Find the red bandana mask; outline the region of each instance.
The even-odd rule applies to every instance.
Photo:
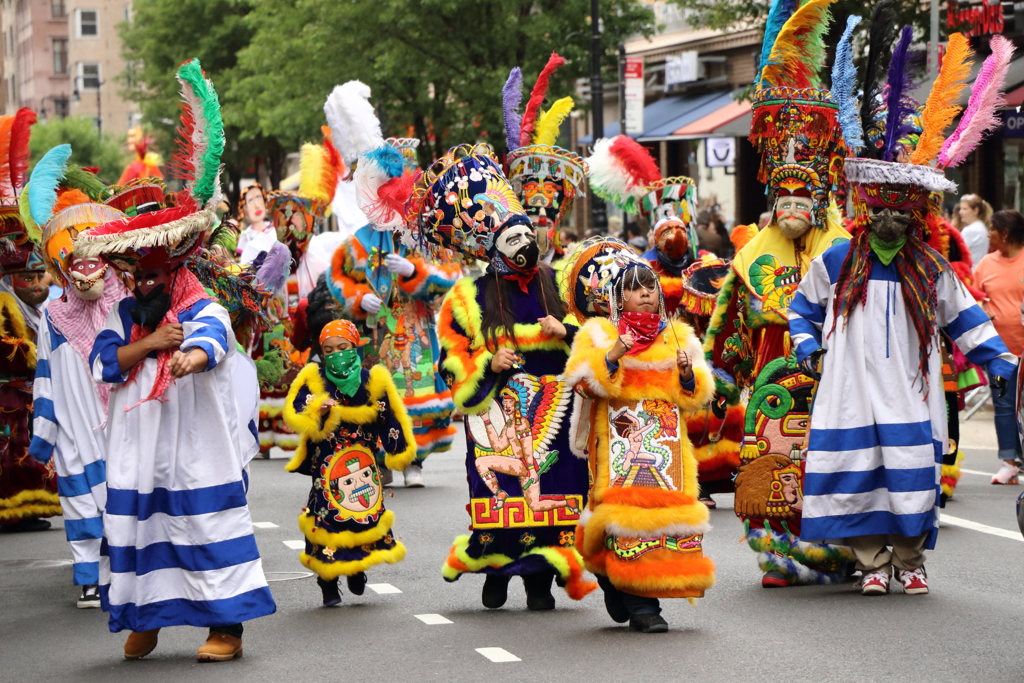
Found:
[[[653,313],[633,312],[623,311],[620,316],[618,324],[618,331],[620,335],[631,334],[634,340],[634,346],[628,351],[626,355],[637,355],[651,346],[657,337],[661,327],[661,314]]]

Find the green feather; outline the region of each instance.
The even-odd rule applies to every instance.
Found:
[[[196,160],[195,176],[190,191],[191,196],[203,206],[216,194],[220,168],[220,162],[225,146],[224,127],[218,97],[211,82],[204,76],[198,59],[193,59],[181,66],[176,74],[184,89],[191,92],[191,97],[186,96],[193,109],[192,114],[196,121],[196,130],[203,129],[203,139],[193,139],[193,149],[202,151],[200,158]]]
[[[75,189],[81,191],[93,200],[98,202],[102,202],[109,198],[112,193],[95,175],[78,167],[70,167],[65,173],[62,181],[61,186],[68,189]]]

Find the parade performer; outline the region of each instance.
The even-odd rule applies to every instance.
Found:
[[[659,605],[658,597],[700,597],[714,584],[714,564],[702,553],[702,538],[709,528],[709,510],[698,500],[697,464],[682,424],[683,413],[698,410],[714,395],[714,382],[693,329],[679,320],[666,320],[657,274],[627,244],[607,238],[594,238],[578,245],[568,259],[561,289],[570,313],[584,323],[575,337],[565,372],[567,384],[582,390],[590,398],[573,417],[575,447],[579,448],[584,433],[592,483],[586,513],[576,531],[576,545],[590,570],[598,576],[609,615],[618,623],[629,621],[631,630],[651,633],[669,630]]]
[[[254,434],[257,397],[255,367],[250,359],[237,351],[227,311],[211,300],[194,275],[183,265],[214,221],[224,137],[217,96],[196,59],[183,64],[177,72],[183,95],[181,169],[185,186],[174,207],[146,212],[146,205],[136,206],[131,218],[102,224],[78,236],[74,254],[84,258],[103,255],[113,266],[134,274],[135,292],[115,305],[90,352],[94,380],[112,385],[106,426],[107,498],[100,566],[101,597],[111,631],[132,630],[123,649],[126,659],[143,658],[156,647],[159,628],[177,625],[210,627],[210,636],[198,652],[199,661],[225,661],[242,656],[242,622],[275,612],[275,604],[265,580],[247,505],[248,463],[259,448]]]
[[[299,301],[296,273],[312,236],[321,232],[334,195],[342,165],[340,157],[331,140],[330,129],[322,126],[323,145],[304,144],[300,152],[300,182],[298,191],[275,191],[270,193],[267,207],[278,242],[289,251],[291,262],[290,274],[284,286],[274,293],[269,312],[274,325],[263,335],[263,348],[254,355],[278,352],[285,361],[285,371],[280,382],[264,388],[261,394],[259,435],[262,450],[267,458],[271,448],[276,447],[288,453],[298,448],[299,437],[286,425],[283,414],[290,385],[303,366],[303,356],[290,344]],[[281,248],[270,244],[268,257],[277,258]]]
[[[352,321],[334,320],[323,327],[318,340],[324,354],[322,364],[309,363],[290,388],[285,415],[289,424],[301,437],[300,447],[285,469],[314,478],[307,504],[299,517],[299,527],[305,536],[306,546],[299,561],[317,574],[325,608],[342,602],[337,583],[338,576],[345,576],[351,593],[362,596],[367,579],[365,571],[376,564],[401,562],[407,549],[393,534],[394,513],[385,509],[383,485],[376,463],[375,452],[385,450],[387,468],[402,471],[412,463],[417,451],[411,423],[388,369],[378,365],[363,370],[360,346],[366,342]]]
[[[810,0],[793,13],[789,0],[775,0],[769,15],[759,74],[752,103],[753,117],[750,140],[764,155],[759,179],[767,184],[772,220],[738,252],[722,289],[705,338],[705,351],[717,370],[719,390],[734,401],[745,387],[750,393],[745,415],[741,465],[736,481],[736,514],[744,521],[748,545],[757,552],[764,587],[837,582],[845,576],[853,554],[843,547],[803,543],[800,528],[802,464],[813,382],[800,368],[792,354],[786,314],[791,299],[813,258],[832,245],[849,239],[830,196],[840,182],[845,146],[837,120],[838,108],[830,93],[819,88],[818,70],[824,57],[823,34],[828,24],[828,0]]]
[[[147,178],[163,179],[163,173],[160,168],[162,161],[158,153],[149,150],[149,148],[153,141],[152,137],[145,134],[141,127],[133,127],[127,133],[128,146],[135,155],[134,159],[123,171],[117,183],[119,185],[125,185],[132,181]]]
[[[390,371],[413,423],[417,447],[417,459],[404,473],[406,487],[423,487],[422,467],[429,454],[450,450],[457,431],[450,421],[454,405],[449,391],[435,365],[440,351],[434,316],[442,298],[462,275],[458,263],[433,262],[414,250],[415,242],[408,238],[403,204],[410,194],[419,140],[383,138],[377,117],[369,100],[370,88],[356,80],[336,87],[323,107],[344,157],[355,170],[353,175],[358,206],[370,221],[343,242],[334,255],[326,284],[343,307],[345,317],[356,322],[371,342],[364,353],[364,365],[371,367],[379,362]]]
[[[583,194],[584,181],[587,175],[587,164],[580,156],[555,145],[561,124],[575,106],[571,97],[560,98],[541,117],[536,115],[546,96],[551,76],[566,60],[553,52],[533,87],[527,106],[526,120],[534,122],[524,127],[517,111],[522,99],[522,74],[519,67],[513,68],[503,89],[503,103],[508,151],[506,162],[507,176],[535,230],[542,261],[549,264],[563,256],[564,248],[560,236],[561,225],[570,215],[576,196]]]
[[[439,366],[452,389],[456,406],[467,415],[467,471],[470,493],[471,534],[457,537],[442,570],[445,579],[453,582],[466,572],[486,574],[482,597],[485,607],[500,608],[506,600],[510,577],[523,576],[530,610],[554,609],[550,586],[557,573],[570,596],[578,599],[597,586],[582,579],[582,560],[574,545],[575,528],[584,505],[588,484],[586,462],[569,452],[568,427],[572,398],[561,376],[576,326],[562,321],[565,316],[552,269],[539,261],[539,250],[529,220],[488,145],[454,147],[418,180],[408,213],[417,222],[421,236],[439,248],[450,249],[468,259],[486,259],[491,263],[483,276],[462,278],[444,298],[438,328],[442,349]]]
[[[28,165],[30,128],[36,121],[35,112],[23,107],[15,115],[0,117],[0,214],[0,377],[0,476],[0,531],[9,532],[46,530],[51,524],[44,518],[61,514],[54,472],[29,456],[33,381],[36,365],[36,341],[48,292],[43,284],[44,266],[28,237],[19,209],[19,197],[25,184]]]
[[[80,608],[100,608],[99,571],[102,517],[106,499],[104,425],[110,387],[94,384],[88,357],[97,334],[104,326],[111,308],[128,294],[113,270],[99,258],[78,258],[71,253],[76,236],[97,225],[123,219],[125,215],[90,198],[77,189],[66,189],[58,196],[57,191],[63,180],[71,145],[59,145],[42,157],[33,169],[26,196],[25,221],[42,227],[40,238],[46,269],[64,289],[64,295],[48,305],[37,341],[37,365],[33,391],[33,434],[29,452],[42,464],[53,460],[66,534],[73,556],[72,582],[83,589],[76,605]]]
[[[907,594],[928,593],[923,550],[934,548],[939,526],[939,468],[947,442],[947,408],[943,389],[940,331],[943,327],[971,361],[986,367],[1004,392],[1017,362],[946,259],[925,243],[925,222],[935,193],[956,192],[956,185],[945,178],[943,169],[958,165],[1000,120],[994,114],[1003,103],[1001,89],[1013,51],[1013,43],[999,35],[991,39],[992,54],[979,71],[967,109],[949,138],[944,133],[960,110],[960,94],[971,71],[967,38],[955,33],[921,117],[923,130],[915,146],[903,135],[905,119],[918,107],[909,94],[914,87],[907,67],[914,30],[909,25],[900,31],[894,48],[891,12],[884,6],[872,16],[871,45],[862,89],[869,102],[877,91],[885,107],[882,145],[864,144],[860,132],[874,122],[856,111],[853,79],[838,81],[844,135],[860,156],[846,161],[845,172],[853,193],[858,231],[851,243],[835,246],[814,260],[788,309],[795,354],[809,373],[821,374],[811,416],[803,505],[802,536],[812,539],[844,538],[856,554],[864,595],[887,594],[894,567]],[[892,56],[888,65],[883,62],[882,53]]]
[[[260,253],[268,251],[278,240],[277,231],[268,219],[267,200],[266,194],[259,183],[253,183],[244,189],[239,200],[238,216],[244,221],[245,226],[240,233],[237,241],[236,250],[241,264],[248,264],[255,260]]]

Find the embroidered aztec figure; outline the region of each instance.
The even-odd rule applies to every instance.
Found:
[[[751,265],[749,275],[755,294],[760,298],[762,311],[786,311],[799,283],[800,275],[799,270],[793,266],[785,266],[774,256],[770,254],[764,254],[755,259]]]
[[[610,437],[610,449],[613,458],[609,470],[610,485],[614,487],[646,486],[668,490],[677,490],[677,486],[668,471],[673,462],[672,451],[660,443],[659,439],[666,435],[676,439],[678,416],[671,405],[662,400],[645,400],[641,411],[635,414],[627,407],[613,413],[611,421],[613,431]],[[666,424],[659,413],[670,415],[670,421]]]

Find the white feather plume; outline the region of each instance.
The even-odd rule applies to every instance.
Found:
[[[593,153],[587,160],[589,171],[589,184],[592,191],[599,196],[621,207],[636,192],[630,188],[632,177],[622,165],[618,157],[611,152],[611,147],[616,138],[603,138],[596,141],[593,146]]]
[[[379,191],[382,185],[391,180],[391,176],[378,164],[370,157],[365,156],[360,159],[353,176],[357,204],[375,230],[379,231],[394,230],[404,226],[404,216],[379,205],[377,200]]]
[[[342,85],[336,86],[325,102],[324,109],[328,124],[332,130],[333,141],[340,152],[347,166],[352,167],[361,155],[384,144],[380,123],[369,100],[371,93],[370,87],[356,79]]]

